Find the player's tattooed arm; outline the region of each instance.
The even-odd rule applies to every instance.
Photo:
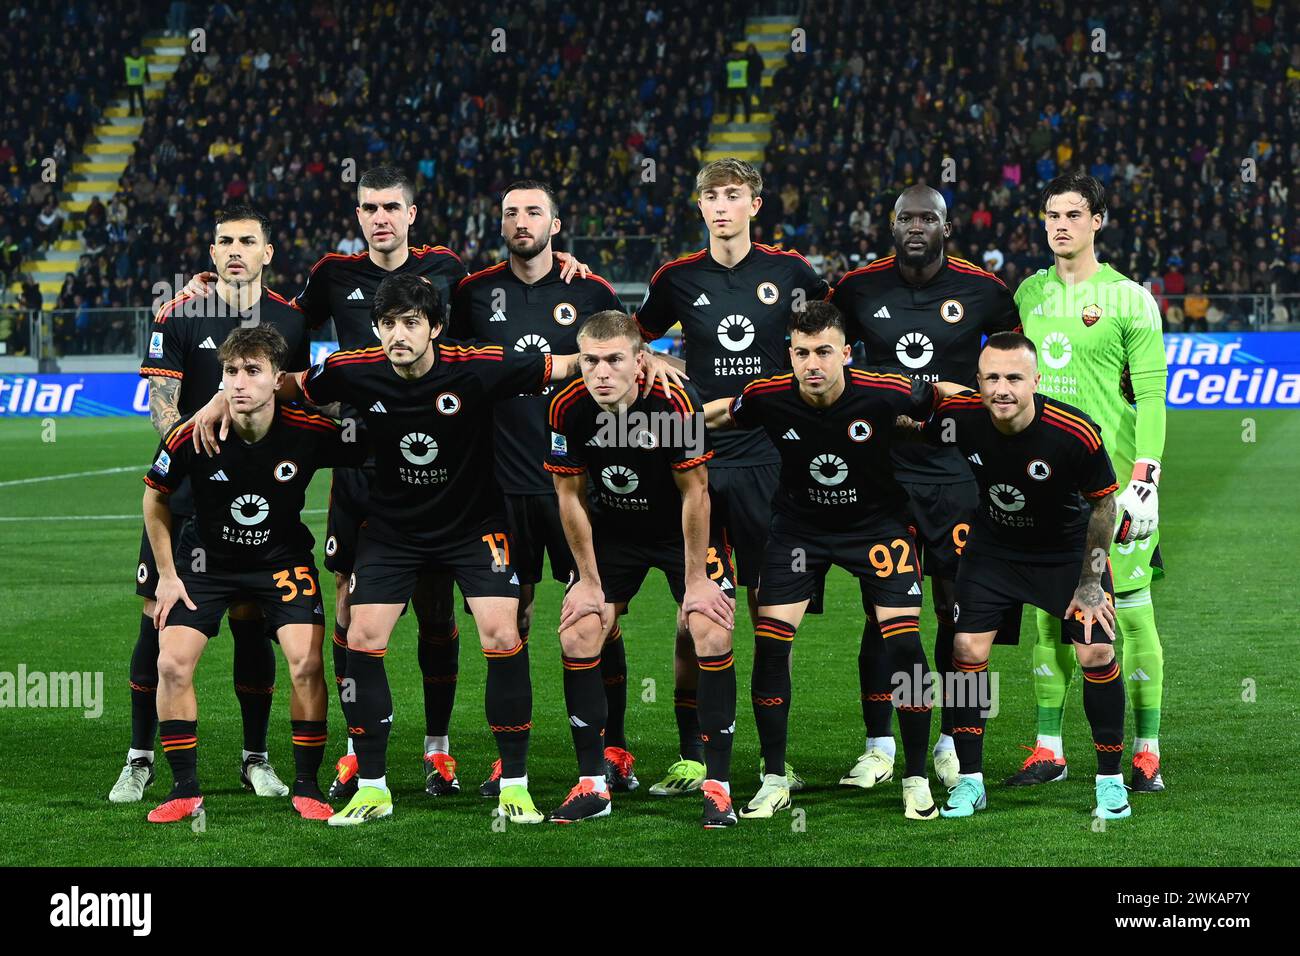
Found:
[[[1109,557],[1109,546],[1115,523],[1116,507],[1113,493],[1091,501],[1092,510],[1086,534],[1085,554],[1078,585],[1065,615],[1067,619],[1077,611],[1081,614],[1085,631],[1085,643],[1090,643],[1092,623],[1098,623],[1108,636],[1114,637],[1115,613],[1100,582]]]
[[[146,487],[143,502],[143,509],[145,528],[153,551],[159,574],[153,623],[160,631],[164,628],[170,611],[178,601],[183,601],[190,610],[196,609],[177,573],[173,558],[172,515],[168,502],[168,496],[152,487]]]
[[[553,474],[561,522],[577,570],[578,580],[565,592],[558,631],[564,631],[589,614],[596,613],[605,627],[611,623],[595,559],[593,537],[587,505],[586,472],[574,475]]]
[[[165,376],[149,376],[149,406],[151,423],[161,437],[165,437],[182,417],[178,408],[178,403],[182,380]]]

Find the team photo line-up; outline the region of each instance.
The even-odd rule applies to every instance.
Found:
[[[394,706],[383,661],[394,626],[409,606],[416,619],[426,727],[423,762],[430,797],[460,792],[448,734],[460,663],[453,583],[474,620],[486,664],[485,714],[499,755],[479,789],[511,823],[570,822],[611,815],[611,793],[639,788],[626,735],[627,667],[620,619],[651,569],[663,571],[677,607],[673,694],[680,757],[649,790],[654,796],[701,795],[705,829],[785,811],[804,782],[785,757],[795,635],[805,613],[821,613],[825,575],[834,563],[858,578],[865,612],[858,664],[866,747],[839,783],[869,789],[893,780],[900,733],[905,818],[966,817],[987,806],[981,747],[997,688],[987,668],[993,643],[1018,643],[1023,605],[1037,608],[1032,659],[1038,738],[1008,787],[1066,779],[1061,717],[1077,663],[1096,757],[1095,817],[1130,817],[1129,792],[1163,791],[1158,740],[1163,672],[1149,584],[1160,574],[1158,498],[1167,376],[1158,307],[1148,291],[1096,259],[1093,242],[1107,212],[1103,185],[1081,172],[1061,174],[1044,189],[1041,211],[1053,262],[1011,292],[997,276],[944,251],[952,230],[942,196],[923,184],[904,189],[892,210],[893,253],[847,274],[832,288],[799,253],[750,241],[750,225],[762,202],[762,179],[747,162],[724,158],[701,168],[695,186],[709,245],[658,268],[637,311],[627,315],[611,285],[550,243],[562,227],[556,195],[543,181],[516,181],[500,199],[505,261],[470,275],[449,248],[407,245],[416,214],[412,180],[396,167],[374,167],[358,179],[356,211],[368,252],[324,255],[292,301],[264,287],[271,224],[249,204],[217,213],[210,250],[213,266],[158,309],[140,374],[149,380],[151,422],[162,440],[144,479],[144,528],[136,580],[144,611],[130,664],[131,746],[109,801],[138,803],[155,777],[155,736],[172,771],[173,788],[147,819],[163,824],[202,815],[194,668],[226,616],[234,639],[233,678],[244,730],[240,782],[259,796],[288,798],[302,818],[354,826],[393,814],[385,769]],[[579,781],[545,817],[530,797],[527,758],[533,711],[528,643],[546,558],[564,593],[559,622],[564,694]],[[323,588],[302,510],[312,476],[332,469],[323,565],[334,577],[333,669],[348,740],[327,793],[318,784],[328,735]],[[736,811],[730,789],[738,690],[732,651],[739,589],[744,588],[753,630],[752,707],[762,755],[758,791]],[[268,759],[276,642],[288,661],[294,780],[286,785]],[[309,368],[309,334],[332,320],[339,350]],[[936,632],[930,656],[921,642],[922,574],[931,577]],[[1132,700],[1135,728],[1128,785],[1122,773],[1126,697]],[[677,324],[683,335],[682,359],[648,348]],[[929,767],[948,795],[931,797]]]

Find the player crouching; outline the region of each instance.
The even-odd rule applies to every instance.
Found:
[[[991,336],[979,357],[978,394],[968,391],[945,399],[923,429],[930,441],[955,444],[972,464],[981,499],[958,569],[954,617],[957,629],[953,656],[954,740],[961,768],[941,815],[964,818],[987,806],[982,770],[983,739],[989,704],[988,658],[995,632],[1008,608],[1031,604],[1063,620],[1062,640],[1072,642],[1085,678],[1083,707],[1092,729],[1098,764],[1094,816],[1109,820],[1131,815],[1120,769],[1125,705],[1124,688],[1113,646],[1115,613],[1108,549],[1115,522],[1115,473],[1095,422],[1074,407],[1036,393],[1039,381],[1035,345],[1020,333],[1002,332]]]
[[[175,822],[199,813],[204,801],[197,774],[197,706],[192,677],[208,639],[218,633],[222,616],[235,600],[252,601],[274,628],[290,668],[292,683],[290,709],[296,774],[291,804],[304,819],[323,820],[332,814],[316,779],[324,754],[327,696],[323,665],[324,612],[312,553],[314,540],[300,518],[307,488],[317,468],[360,463],[365,451],[332,420],[276,404],[274,396],[289,348],[282,335],[269,325],[235,329],[219,348],[223,386],[231,410],[233,434],[214,457],[202,457],[193,450],[193,422],[181,422],[164,440],[147,475],[143,506],[146,528],[159,568],[155,623],[161,633],[157,700],[161,741],[175,781],[167,799],[147,815],[151,823]],[[193,487],[195,516],[175,541],[167,498],[189,476]]]
[[[559,631],[563,657],[565,698],[579,766],[579,782],[548,819],[558,824],[608,816],[612,808],[605,773],[603,749],[607,704],[600,667],[602,647],[651,568],[662,569],[679,608],[679,634],[685,627],[693,641],[699,667],[698,710],[705,762],[703,827],[724,829],[737,823],[730,795],[730,763],[735,724],[736,684],[732,647],[734,577],[722,534],[712,537],[706,461],[712,456],[694,389],[657,383],[644,395],[637,381],[647,379],[646,359],[637,325],[632,317],[611,309],[591,316],[577,333],[582,377],[557,393],[550,406],[551,450],[544,467],[553,474],[561,519],[578,573],[563,601]],[[588,475],[594,488],[588,497]]]

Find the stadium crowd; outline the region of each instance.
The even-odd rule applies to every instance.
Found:
[[[62,309],[151,304],[155,285],[205,268],[212,211],[236,200],[254,200],[276,224],[273,285],[291,296],[321,253],[361,251],[349,183],[368,166],[393,162],[417,172],[419,216],[412,239],[451,246],[473,271],[501,258],[494,205],[504,183],[527,175],[555,183],[568,237],[611,237],[574,247],[580,257],[614,280],[644,281],[658,262],[700,246],[705,236],[689,195],[713,114],[727,110],[723,63],[741,41],[742,23],[760,4],[723,0],[699,32],[698,9],[683,0],[613,1],[583,12],[567,2],[505,0],[487,21],[453,3],[384,9],[285,0],[251,13],[216,4],[205,13],[205,50],[186,58],[163,99],[150,103],[143,133],[114,199],[92,204],[82,226],[88,252],[57,298]],[[1294,12],[1268,0],[1231,0],[1212,10],[1186,8],[1172,0],[1147,5],[1097,4],[1090,16],[1044,2],[1027,18],[1021,6],[988,0],[956,6],[931,0],[883,11],[844,0],[814,0],[801,17],[807,52],[791,52],[764,101],[775,115],[756,239],[799,249],[831,280],[891,250],[887,212],[900,189],[922,179],[942,190],[954,225],[952,251],[984,265],[1014,287],[1045,260],[1036,202],[1042,185],[1063,168],[1084,166],[1110,189],[1110,214],[1097,246],[1120,271],[1152,285],[1171,327],[1205,328],[1246,319],[1247,302],[1206,296],[1300,292],[1300,54]],[[73,152],[120,80],[117,65],[149,10],[109,3],[67,14],[11,12],[18,31],[0,40],[22,64],[58,62],[78,77],[61,100],[4,106],[0,151],[8,156],[0,251],[10,267],[49,235],[50,188],[33,179],[32,153]],[[104,55],[69,38],[117,11]],[[112,348],[129,330],[98,327],[92,345]],[[65,320],[60,338],[70,345],[78,326]]]

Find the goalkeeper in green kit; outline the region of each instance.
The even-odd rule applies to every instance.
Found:
[[[1106,213],[1105,189],[1097,179],[1077,171],[1056,177],[1043,192],[1043,214],[1054,265],[1026,278],[1014,295],[1023,330],[1038,348],[1042,375],[1040,392],[1083,409],[1100,427],[1123,491],[1117,498],[1119,521],[1110,551],[1123,670],[1136,721],[1131,789],[1140,792],[1163,791],[1158,746],[1164,656],[1155,625],[1150,583],[1164,574],[1158,546],[1158,486],[1166,426],[1165,400],[1167,369],[1159,308],[1148,290],[1095,258],[1094,239]],[[1038,741],[1020,771],[1005,782],[1020,787],[1066,779],[1061,724],[1065,700],[1075,663],[1071,646],[1061,643],[1061,622],[1039,610],[1033,659],[1038,718]],[[1121,380],[1127,373],[1132,395],[1122,392]]]

